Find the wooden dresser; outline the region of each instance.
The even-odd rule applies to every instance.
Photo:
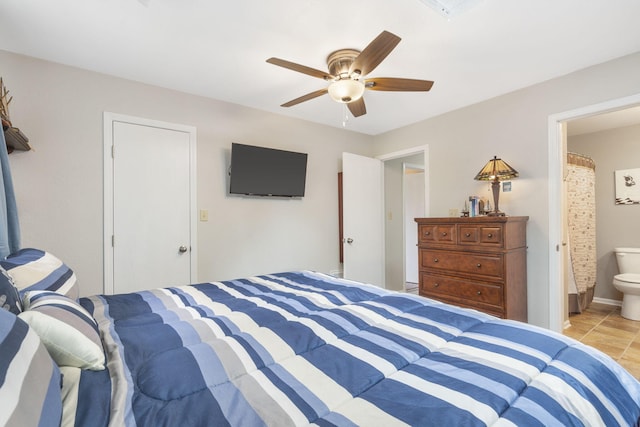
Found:
[[[526,224],[529,217],[517,217],[479,216],[481,217],[445,218],[416,218],[418,226],[419,274],[419,291],[420,295],[465,307],[473,308],[500,317],[527,322]]]

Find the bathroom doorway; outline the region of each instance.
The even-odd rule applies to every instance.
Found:
[[[637,220],[640,213],[640,206],[632,204],[616,203],[616,190],[615,179],[616,171],[640,168],[640,146],[637,141],[640,137],[640,107],[634,107],[595,116],[589,118],[570,121],[568,125],[568,151],[582,154],[593,161],[595,197],[590,201],[583,195],[579,201],[579,207],[592,203],[597,210],[595,229],[597,233],[592,242],[588,239],[583,243],[592,245],[594,263],[582,262],[574,269],[574,273],[582,275],[580,284],[582,288],[587,284],[584,279],[594,274],[593,282],[597,283],[595,290],[595,301],[611,305],[619,305],[623,295],[612,285],[613,276],[619,272],[614,252],[615,247],[636,247],[640,242],[640,224]],[[583,163],[580,168],[584,179],[588,178],[589,167]],[[590,234],[587,227],[583,227],[578,233]],[[586,212],[576,214],[584,217]],[[569,221],[575,217],[570,214]],[[583,246],[581,250],[589,249]],[[571,248],[574,253],[576,248]]]
[[[566,228],[565,176],[566,171],[567,141],[567,127],[581,119],[594,118],[603,114],[635,107],[640,105],[640,94],[618,99],[550,116],[549,121],[549,264],[549,328],[559,332],[568,324],[567,284],[568,270]]]

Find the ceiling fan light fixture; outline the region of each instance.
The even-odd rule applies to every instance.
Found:
[[[290,107],[327,94],[336,102],[345,104],[345,111],[349,111],[355,118],[366,114],[366,108],[363,96],[366,89],[391,92],[404,92],[427,91],[431,89],[433,81],[399,78],[365,78],[384,60],[400,41],[399,37],[387,31],[383,31],[361,51],[354,49],[338,49],[327,56],[328,73],[320,70],[285,60],[273,57],[265,60],[269,63],[317,78],[322,79],[327,82],[325,87],[296,98],[281,105],[283,107]]]
[[[358,80],[347,78],[346,79],[342,79],[332,82],[328,87],[328,93],[333,100],[340,103],[349,103],[358,100],[363,96],[365,89],[364,83]]]

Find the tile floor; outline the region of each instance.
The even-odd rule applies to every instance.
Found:
[[[631,374],[640,380],[640,321],[634,321],[623,318],[620,314],[620,307],[597,303],[592,303],[583,313],[570,316],[571,326],[563,331],[564,335],[571,337],[600,350],[607,354],[628,370]]]

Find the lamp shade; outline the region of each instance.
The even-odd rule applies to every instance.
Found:
[[[504,161],[494,156],[477,174],[474,179],[484,181],[501,181],[513,179],[519,176],[518,172]]]
[[[329,85],[328,92],[331,98],[337,102],[344,103],[355,101],[361,98],[365,90],[364,83],[358,80],[355,80],[348,78],[335,81]]]

